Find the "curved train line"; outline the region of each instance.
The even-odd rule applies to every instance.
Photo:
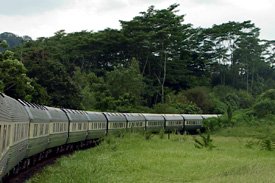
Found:
[[[203,128],[203,120],[210,117],[218,117],[218,114],[158,114],[136,113],[120,113],[98,112],[85,111],[51,107],[34,104],[19,100],[14,99],[0,92],[0,182],[2,182],[3,178],[11,174],[15,174],[21,170],[25,170],[34,165],[39,161],[53,155],[71,151],[72,150],[91,146],[97,140],[103,137],[107,134],[117,134],[122,133],[127,130],[134,131],[143,131],[158,132],[162,129],[167,132],[176,131],[180,132],[187,131],[188,132]]]

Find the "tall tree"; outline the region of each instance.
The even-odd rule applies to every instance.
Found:
[[[32,85],[32,80],[26,75],[27,71],[27,70],[23,64],[23,63],[18,60],[14,57],[14,53],[8,50],[3,53],[0,52],[0,87],[1,91],[6,93],[6,94],[15,98],[21,98],[30,101],[34,89]]]
[[[165,9],[159,10],[154,9],[154,5],[148,8],[147,12],[141,12],[141,15],[135,17],[130,21],[121,21],[122,27],[122,31],[125,36],[129,38],[129,48],[134,48],[132,52],[134,51],[133,55],[137,57],[141,62],[142,73],[154,78],[159,83],[161,91],[160,90],[161,101],[164,102],[165,98],[165,85],[167,77],[168,72],[167,65],[174,62],[180,58],[180,55],[183,41],[187,38],[186,33],[191,26],[187,24],[183,24],[184,16],[176,14],[177,10],[175,9],[180,5],[174,4]]]
[[[106,83],[109,90],[112,96],[113,97],[117,99],[123,96],[128,95],[130,96],[132,101],[131,100],[130,104],[135,105],[137,105],[141,103],[141,96],[143,92],[144,88],[143,79],[142,75],[140,73],[138,62],[135,58],[133,58],[129,67],[130,68],[118,68],[106,74]]]

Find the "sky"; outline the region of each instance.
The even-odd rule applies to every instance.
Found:
[[[27,35],[35,39],[39,37],[46,37],[53,36],[56,31],[64,29],[67,33],[72,32],[76,32],[84,30],[89,31],[95,31],[102,30],[106,28],[112,28],[119,29],[120,25],[119,20],[123,20],[128,21],[139,14],[139,12],[147,10],[149,6],[154,5],[156,9],[161,9],[166,8],[170,5],[176,3],[180,4],[178,14],[185,15],[185,23],[191,23],[195,27],[210,27],[214,24],[219,24],[234,21],[240,22],[250,20],[261,29],[260,39],[275,40],[275,19],[273,15],[275,4],[275,0],[172,0],[92,0],[0,0],[0,32],[11,32],[20,36]]]

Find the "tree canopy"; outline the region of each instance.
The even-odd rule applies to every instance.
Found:
[[[173,4],[164,9],[155,9],[154,5],[127,21],[120,20],[121,29],[107,29],[95,32],[86,31],[67,33],[63,30],[57,31],[54,36],[35,40],[23,40],[21,45],[9,51],[1,50],[0,55],[0,62],[1,76],[0,89],[11,96],[24,99],[42,104],[72,108],[95,110],[128,111],[137,112],[146,111],[150,112],[154,111],[185,112],[205,112],[214,113],[227,111],[229,104],[231,109],[251,107],[256,96],[269,89],[275,88],[274,60],[275,56],[275,41],[259,39],[260,30],[252,21],[236,22],[230,22],[214,25],[210,28],[197,28],[184,21],[184,15],[180,15],[177,9],[179,4]],[[7,42],[0,38],[0,46],[7,48]]]

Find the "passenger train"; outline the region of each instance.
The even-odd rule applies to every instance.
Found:
[[[122,113],[94,112],[51,107],[34,104],[20,100],[14,99],[0,92],[0,182],[6,176],[11,173],[15,173],[22,169],[26,169],[30,166],[54,153],[56,154],[91,145],[94,141],[103,137],[107,134],[111,134],[120,133],[127,130],[132,131],[143,131],[158,132],[162,129],[167,132],[176,131],[190,131],[203,128],[203,120],[210,117],[218,117],[218,115],[184,114],[162,114]]]

